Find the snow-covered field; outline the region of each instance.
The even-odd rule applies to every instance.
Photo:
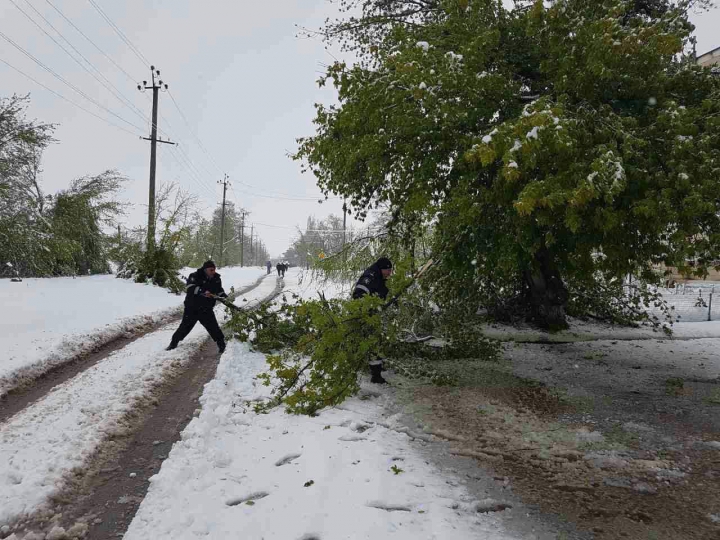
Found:
[[[397,416],[387,416],[383,389],[365,388],[361,396],[345,402],[341,407],[325,410],[315,418],[288,415],[279,409],[259,416],[246,403],[268,397],[269,390],[256,382],[254,377],[265,369],[265,356],[250,351],[246,343],[231,342],[219,365],[216,377],[204,389],[201,414],[190,422],[157,475],[151,478],[151,487],[124,539],[129,540],[223,538],[274,539],[456,539],[482,538],[488,540],[509,539],[496,516],[476,513],[477,504],[458,483],[442,476],[427,463],[415,446],[423,443],[410,437]],[[306,296],[314,292],[307,282],[298,288],[298,270],[288,273],[286,285]]]
[[[183,297],[171,294],[166,290],[155,286],[136,283],[109,275],[74,278],[25,279],[21,284],[0,279],[0,299],[3,309],[0,315],[0,395],[4,394],[23,378],[33,378],[54,367],[127,333],[136,331],[150,324],[162,322],[181,312]],[[239,287],[250,284],[265,273],[256,268],[226,268],[222,270],[224,284]]]
[[[139,400],[148,397],[150,390],[170,372],[182,366],[206,336],[204,329],[199,324],[177,350],[167,352],[163,350],[176,326],[174,322],[139,339],[68,381],[0,426],[0,526],[36,510],[61,488],[65,478],[74,468],[83,464],[110,434],[124,430],[123,416],[135,406]],[[235,301],[239,305],[245,305],[269,296],[276,284],[276,279],[271,275],[255,289]],[[222,276],[227,289],[231,283],[239,287],[253,283],[258,277],[258,273],[231,269]]]

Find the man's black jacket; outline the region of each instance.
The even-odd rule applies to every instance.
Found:
[[[212,278],[208,278],[204,269],[200,268],[188,276],[186,289],[187,293],[186,298],[184,303],[186,307],[197,309],[212,309],[216,303],[215,299],[205,297],[203,293],[207,291],[215,295],[223,298],[227,296],[222,286],[221,277],[219,273],[215,273]]]
[[[352,297],[354,299],[358,299],[363,297],[368,294],[377,296],[385,300],[389,291],[387,287],[381,271],[375,263],[364,272],[358,281],[353,292]]]

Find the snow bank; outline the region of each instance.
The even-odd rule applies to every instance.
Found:
[[[395,538],[399,539],[464,538],[507,539],[496,516],[478,514],[464,488],[439,475],[412,446],[423,442],[411,440],[395,416],[387,417],[383,405],[386,398],[376,387],[334,409],[325,410],[315,418],[287,415],[280,409],[259,416],[252,411],[252,403],[267,398],[270,391],[254,379],[266,366],[264,355],[250,351],[246,343],[231,342],[219,366],[215,379],[206,385],[201,401],[202,411],[187,427],[158,474],[150,478],[150,488],[126,534],[124,540],[205,538],[216,539],[236,537],[240,530],[244,538],[285,539],[337,538],[356,539]],[[315,293],[306,284],[297,284],[297,273],[287,276],[288,287],[306,296]]]
[[[21,283],[12,283],[8,280],[0,280],[0,298],[3,308],[0,318],[0,349],[4,353],[0,359],[0,396],[24,381],[37,377],[54,367],[93,350],[126,334],[141,331],[149,326],[162,323],[181,313],[183,298],[156,286],[140,284],[108,275],[74,278],[27,279]],[[224,283],[241,287],[252,283],[264,273],[256,268],[227,268],[222,270]]]
[[[173,323],[143,337],[114,353],[106,359],[53,389],[51,393],[14,416],[0,427],[0,526],[36,510],[62,488],[66,475],[84,463],[111,434],[121,432],[129,427],[123,424],[124,416],[151,393],[152,388],[170,373],[182,367],[206,337],[205,331],[199,324],[175,351],[164,351],[177,325]],[[258,301],[271,293],[275,286],[276,278],[270,277],[254,290],[236,300],[237,305],[245,305]]]
[[[633,328],[596,323],[589,323],[575,320],[570,322],[570,329],[553,333],[548,333],[526,325],[513,326],[494,324],[487,325],[482,329],[485,336],[503,341],[510,341],[530,343],[535,342],[554,342],[558,343],[605,340],[621,340],[625,341],[646,340],[662,340],[673,339],[678,340],[720,338],[720,321],[689,323],[675,323],[672,327],[672,337],[668,338],[662,331],[656,331],[648,327]]]

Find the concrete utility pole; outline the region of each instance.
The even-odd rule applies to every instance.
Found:
[[[223,196],[222,207],[221,220],[220,243],[219,265],[221,268],[223,263],[224,245],[225,218],[226,200],[226,195],[227,187],[229,183],[227,174],[226,173],[223,180],[217,182],[223,185]]]
[[[243,210],[241,212],[241,230],[240,239],[241,245],[240,260],[240,264],[242,268],[244,265],[244,231],[245,223],[244,223],[246,215],[249,213]]]
[[[151,142],[150,172],[149,185],[148,220],[147,241],[147,251],[150,252],[154,251],[155,243],[155,194],[156,172],[156,151],[158,142],[174,145],[175,143],[168,141],[164,141],[157,137],[157,124],[159,92],[161,89],[168,90],[168,85],[161,80],[156,81],[156,76],[160,77],[160,71],[151,66],[151,87],[146,80],[142,85],[138,85],[138,90],[142,91],[149,90],[153,90],[152,121],[150,138],[143,137],[143,139]]]
[[[254,224],[251,225],[250,246],[250,266],[253,266],[254,260],[253,244],[254,230]]]

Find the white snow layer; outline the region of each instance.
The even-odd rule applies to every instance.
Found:
[[[61,488],[65,477],[75,467],[81,466],[97,449],[108,436],[124,429],[123,416],[171,371],[183,365],[206,337],[204,328],[199,324],[175,351],[164,351],[178,323],[174,323],[143,337],[114,353],[109,357],[55,388],[47,395],[0,425],[0,526],[36,510]],[[275,287],[276,277],[270,276],[255,289],[234,301],[238,305],[247,305],[268,296]],[[226,289],[233,282],[238,286],[252,283],[258,275],[239,271],[222,272]],[[234,275],[245,276],[244,281],[234,282]]]
[[[0,299],[4,308],[0,314],[0,348],[3,352],[0,362],[0,396],[7,392],[25,377],[36,377],[48,370],[77,356],[88,352],[125,334],[168,319],[180,313],[184,296],[175,295],[159,287],[137,283],[107,275],[89,277],[29,279],[14,284],[8,280],[0,280]],[[263,274],[256,268],[225,268],[221,271],[225,284],[247,285],[252,283]]]
[[[224,539],[238,536],[250,539],[362,539],[395,538],[399,540],[483,538],[487,540],[509,540],[496,516],[477,514],[464,488],[437,473],[412,446],[423,442],[412,442],[395,416],[385,417],[382,392],[365,390],[365,399],[352,398],[339,407],[322,411],[318,417],[290,416],[279,409],[257,416],[247,404],[266,398],[270,391],[254,379],[266,368],[265,356],[249,350],[247,344],[231,342],[219,365],[215,379],[207,385],[201,398],[202,411],[187,427],[157,475],[150,477],[150,488],[126,534],[124,540],[167,539]],[[289,288],[297,278],[297,272],[285,278]],[[302,296],[310,296],[304,283]]]

